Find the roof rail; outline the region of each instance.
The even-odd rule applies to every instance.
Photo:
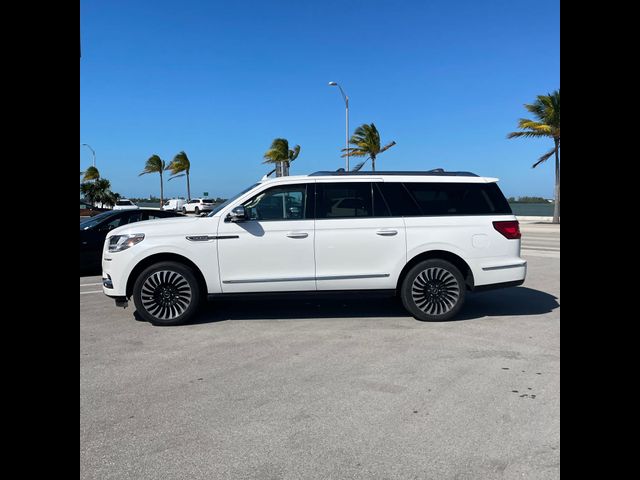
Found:
[[[311,177],[318,176],[375,176],[384,175],[407,176],[457,176],[478,177],[478,175],[472,172],[458,171],[454,172],[445,170],[441,168],[434,169],[426,171],[366,171],[346,172],[342,168],[336,171],[318,171],[308,175]]]

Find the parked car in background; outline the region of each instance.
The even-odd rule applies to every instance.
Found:
[[[182,207],[187,203],[186,200],[182,199],[170,199],[165,202],[163,206],[163,210],[178,211],[182,211]]]
[[[156,325],[175,325],[187,321],[196,311],[202,299],[251,293],[343,291],[372,290],[398,296],[409,313],[421,321],[442,321],[455,317],[464,303],[467,292],[522,285],[528,264],[520,255],[521,239],[518,222],[494,178],[482,177],[466,172],[446,172],[439,169],[425,172],[320,172],[307,176],[289,176],[265,179],[218,206],[206,217],[172,219],[122,227],[110,232],[104,243],[102,271],[104,293],[115,299],[116,306],[126,306],[131,297],[140,316]]]
[[[117,201],[116,200],[115,206],[114,204],[113,210],[128,210],[139,209],[139,207],[130,200],[126,199],[121,199]]]
[[[139,209],[135,210],[110,210],[97,214],[91,218],[85,219],[80,222],[80,263],[81,271],[99,267],[101,262],[102,252],[104,242],[106,235],[113,229],[125,225],[141,221],[183,216],[174,212],[168,212],[151,209]]]
[[[198,215],[203,212],[211,212],[214,207],[214,199],[198,198],[189,201],[182,206],[182,212],[186,214],[187,213],[194,213]]]

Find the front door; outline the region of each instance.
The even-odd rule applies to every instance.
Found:
[[[299,183],[285,186],[275,186],[262,191],[243,203],[248,216],[247,220],[234,223],[224,218],[220,220],[218,231],[218,254],[222,293],[292,291],[315,290],[314,235],[314,222],[312,213],[313,195],[313,184]]]

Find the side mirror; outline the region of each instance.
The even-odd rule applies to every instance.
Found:
[[[235,222],[239,222],[247,220],[247,214],[244,206],[239,206],[232,209],[232,210],[227,217],[228,221]]]

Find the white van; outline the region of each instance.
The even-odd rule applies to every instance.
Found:
[[[165,202],[163,206],[163,210],[180,211],[187,201],[183,199],[170,199]]]
[[[206,217],[189,217],[128,224],[110,231],[103,246],[103,292],[124,307],[132,296],[138,314],[155,325],[173,325],[185,322],[194,314],[203,299],[259,292],[305,292],[369,290],[384,291],[398,296],[409,313],[419,320],[440,321],[454,317],[461,309],[467,292],[521,285],[525,279],[527,262],[520,257],[520,234],[518,222],[494,178],[482,177],[466,172],[446,172],[439,170],[423,172],[319,172],[306,176],[289,176],[263,180],[218,206]]]

